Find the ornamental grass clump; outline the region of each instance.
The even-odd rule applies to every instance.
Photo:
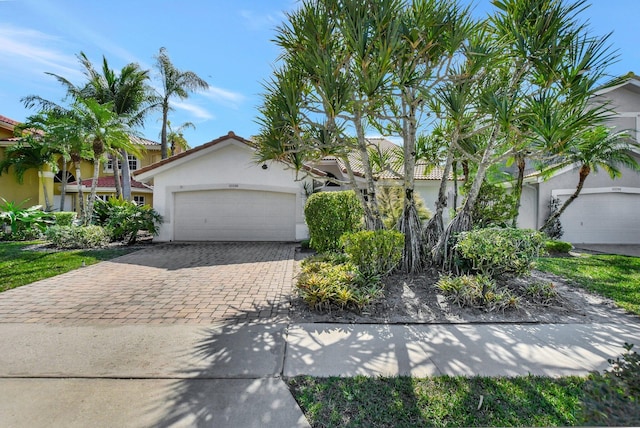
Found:
[[[442,276],[436,284],[436,288],[444,294],[447,300],[461,307],[471,307],[485,310],[489,312],[494,311],[504,311],[508,309],[517,309],[520,305],[521,301],[520,297],[516,296],[507,287],[498,287],[494,280],[484,275],[463,275],[458,277],[448,276]]]

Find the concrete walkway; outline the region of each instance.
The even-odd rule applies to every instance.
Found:
[[[607,359],[622,354],[624,341],[640,344],[640,321],[635,317],[613,317],[610,324],[522,324],[390,325],[296,324],[287,319],[285,301],[292,282],[292,246],[271,244],[199,244],[176,251],[177,246],[156,247],[0,294],[0,425],[11,427],[95,427],[204,426],[227,427],[302,427],[309,426],[282,378],[299,375],[325,376],[462,375],[508,376],[534,374],[551,376],[580,375],[607,367]],[[184,312],[166,307],[184,304]]]

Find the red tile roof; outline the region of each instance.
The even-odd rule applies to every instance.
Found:
[[[0,115],[0,122],[3,122],[9,125],[14,126],[19,124],[19,122],[9,118],[2,115]]]
[[[115,188],[115,177],[111,176],[98,177],[97,188]],[[132,188],[139,188],[148,189],[149,187],[144,185],[144,184],[132,179],[131,184]],[[81,181],[82,185],[89,188],[92,184],[92,178],[86,179]],[[68,186],[77,186],[77,182],[68,183]]]

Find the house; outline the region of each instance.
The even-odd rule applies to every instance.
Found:
[[[622,176],[614,180],[602,169],[590,173],[578,198],[572,202],[560,218],[564,233],[562,239],[575,244],[640,244],[640,173],[622,166]],[[549,214],[549,203],[552,197],[558,198],[562,204],[575,191],[578,181],[578,166],[569,166],[544,181],[539,174],[531,174],[525,179],[518,226],[537,229],[542,226]],[[599,91],[593,102],[608,102],[616,113],[610,124],[618,130],[627,130],[637,140],[640,127],[640,80],[635,76],[630,76],[627,80],[616,86]],[[635,152],[631,154],[640,162],[640,153]]]
[[[224,136],[136,171],[135,179],[144,183],[153,180],[154,208],[165,218],[156,241],[292,241],[308,238],[308,231],[304,217],[304,205],[309,194],[313,191],[327,191],[347,189],[347,185],[336,181],[346,181],[346,171],[342,162],[335,158],[328,157],[300,173],[280,162],[255,163],[255,147],[252,142],[230,132]],[[432,210],[440,181],[437,171],[428,171],[426,166],[418,168],[416,187]],[[364,188],[363,170],[353,161],[358,184]],[[395,184],[396,176],[380,174],[379,181],[390,185]],[[376,144],[388,150],[399,147],[381,138]]]
[[[164,221],[160,228],[156,241],[292,241],[308,237],[308,230],[305,223],[303,209],[311,182],[310,177],[299,179],[295,171],[284,164],[276,162],[257,164],[254,159],[255,147],[250,141],[229,132],[228,134],[199,146],[135,171],[135,179],[144,183],[153,182],[154,209],[163,216]]]
[[[26,171],[22,185],[18,183],[12,171],[0,175],[0,197],[12,202],[19,203],[26,200],[25,206],[38,205],[45,206],[44,188],[47,189],[49,200],[52,201],[54,210],[59,211],[61,207],[62,162],[58,159],[58,171],[54,172],[46,165],[40,178],[36,169]],[[160,160],[160,144],[140,137],[130,136],[132,141],[145,148],[140,159],[130,154],[128,160],[131,171],[137,170]],[[107,162],[103,162],[98,179],[97,197],[105,200],[109,197],[115,195],[115,180],[113,174],[113,164],[111,158]],[[0,159],[4,158],[5,150],[19,141],[14,135],[14,128],[19,122],[0,115]],[[77,198],[78,190],[75,175],[75,166],[69,164],[68,168],[65,204],[64,211],[74,211],[78,209]],[[153,201],[153,192],[150,187],[134,180],[131,184],[133,200],[138,203],[151,205]],[[84,160],[80,164],[82,190],[85,196],[89,194],[91,186],[91,179],[93,175],[93,162]]]

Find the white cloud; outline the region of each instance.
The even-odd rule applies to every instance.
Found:
[[[237,109],[244,101],[246,97],[242,94],[213,86],[209,86],[208,90],[201,93],[203,95],[217,102],[225,105],[232,108]]]
[[[53,47],[60,40],[54,37],[33,29],[16,27],[8,24],[0,24],[0,55],[3,59],[3,69],[11,68],[22,73],[30,73],[41,74],[45,72],[51,72],[63,75],[68,78],[78,77],[82,74],[78,70],[76,57],[61,52]]]
[[[195,116],[196,118],[201,119],[207,120],[216,118],[210,113],[206,110],[201,107],[194,104],[189,103],[180,101],[172,101],[171,106],[188,112]]]
[[[239,11],[240,16],[244,19],[248,29],[253,31],[264,30],[270,30],[274,28],[277,24],[281,23],[285,15],[279,12],[274,14],[267,13],[265,14],[246,9]]]

